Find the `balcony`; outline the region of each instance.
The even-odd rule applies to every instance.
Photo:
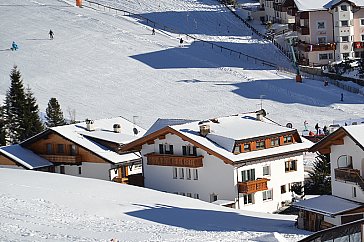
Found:
[[[357,184],[362,188],[360,189],[364,190],[364,181],[360,174],[360,171],[356,169],[348,168],[336,168],[334,171],[336,180],[340,180],[346,182],[352,182]]]
[[[249,194],[254,193],[259,191],[263,191],[268,190],[267,183],[270,180],[265,178],[260,178],[260,179],[243,182],[239,182],[238,185],[239,194],[240,193]]]
[[[147,159],[147,164],[150,165],[164,166],[185,167],[196,168],[203,167],[203,161],[202,163],[203,156],[178,156],[174,155],[162,154],[151,153],[146,155]]]
[[[334,43],[316,44],[298,43],[297,47],[298,47],[299,50],[304,52],[319,51],[335,50],[336,48],[336,44]]]
[[[301,34],[302,35],[308,35],[310,34],[310,30],[309,27],[302,27],[297,25],[296,28],[297,32]]]
[[[68,163],[73,164],[80,163],[82,161],[81,156],[75,156],[57,155],[40,155],[40,156],[49,161],[55,163]]]

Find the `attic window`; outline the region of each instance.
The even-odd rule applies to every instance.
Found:
[[[292,143],[292,136],[290,135],[286,136],[284,136],[283,141],[284,144],[287,144]]]
[[[173,145],[165,144],[159,144],[159,153],[162,154],[173,154]]]
[[[341,11],[347,11],[347,5],[341,5],[340,8],[341,6]]]
[[[271,147],[274,147],[279,146],[279,138],[277,137],[273,138],[271,138]]]
[[[188,145],[186,146],[182,146],[182,151],[184,156],[197,156],[197,148],[194,146]]]
[[[262,149],[266,148],[265,147],[265,141],[263,140],[258,140],[260,141],[256,141],[256,148],[257,150]]]
[[[233,153],[236,154],[242,153],[241,152],[241,146],[242,145],[239,144],[235,145]]]

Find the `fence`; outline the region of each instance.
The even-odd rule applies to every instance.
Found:
[[[295,75],[296,73],[293,69],[282,67],[274,63],[236,51],[220,45],[204,40],[198,38],[190,34],[182,33],[175,29],[162,24],[158,23],[143,16],[129,11],[104,5],[99,3],[88,0],[83,0],[89,4],[87,7],[93,8],[92,5],[96,6],[98,10],[99,9],[103,9],[105,12],[108,8],[108,12],[115,11],[115,14],[121,13],[122,15],[127,16],[133,17],[141,20],[146,21],[147,25],[167,31],[175,34],[184,35],[196,41],[201,42],[203,46],[210,47],[213,49],[218,49],[221,53],[225,52],[229,53],[229,56],[235,57],[239,59],[246,59],[247,61],[251,60],[255,63],[260,64],[274,68],[276,71],[281,72],[288,74]],[[227,8],[249,28],[256,34],[264,39],[271,41],[279,48],[284,54],[283,47],[282,47],[270,37],[259,32],[245,20],[233,11],[228,6],[224,4]],[[328,79],[330,83],[350,92],[357,93],[364,95],[364,92],[357,88],[346,85],[336,80]],[[323,80],[328,78],[318,75],[311,75],[304,72],[303,77],[309,78]],[[287,55],[289,56],[288,52],[286,57],[290,59]]]

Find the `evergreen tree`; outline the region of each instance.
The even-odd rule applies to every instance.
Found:
[[[359,78],[364,78],[364,59],[361,59],[359,62],[358,72],[359,76]]]
[[[313,165],[313,170],[309,172],[310,181],[305,188],[306,194],[316,194],[318,195],[331,194],[331,179],[330,162],[329,155],[327,155],[319,154],[315,159],[315,161]]]
[[[21,75],[16,65],[12,70],[10,75],[11,83],[10,87],[6,94],[4,109],[5,128],[6,134],[7,142],[12,144],[20,142],[20,137],[24,131],[24,129],[21,125],[21,120],[23,116],[23,112],[25,101],[25,96],[23,82],[21,78]]]
[[[20,136],[20,140],[22,141],[31,137],[43,131],[44,127],[39,115],[39,109],[34,96],[29,86],[26,90],[25,97],[25,102],[23,110],[23,113],[21,121],[21,126],[23,127],[23,131],[21,135]]]
[[[59,104],[56,98],[51,98],[48,103],[48,106],[46,110],[46,125],[49,127],[53,127],[63,125],[65,124],[65,120],[63,116],[63,113]]]
[[[6,139],[5,126],[4,111],[4,107],[2,106],[0,106],[0,146],[2,146],[6,145]]]

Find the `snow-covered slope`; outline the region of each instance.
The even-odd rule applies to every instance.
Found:
[[[134,115],[137,124],[147,128],[158,118],[176,118],[199,119],[257,110],[260,106],[260,96],[263,95],[263,107],[269,112],[269,117],[283,124],[291,122],[295,128],[303,129],[303,120],[307,120],[311,128],[318,122],[322,125],[331,123],[333,119],[359,118],[363,116],[363,97],[346,92],[333,86],[324,87],[320,81],[304,80],[304,84],[295,84],[293,76],[286,75],[256,64],[252,60],[240,59],[198,42],[188,42],[184,48],[177,47],[179,35],[157,31],[156,35],[151,35],[151,29],[134,19],[101,9],[77,8],[69,4],[75,1],[49,0],[1,0],[0,29],[1,36],[0,47],[0,95],[4,95],[10,83],[9,74],[13,65],[18,65],[26,84],[31,87],[43,112],[50,98],[55,97],[59,100],[67,118],[69,110],[76,109],[76,118],[80,120],[87,118],[95,119],[119,116],[123,116],[131,120]],[[213,1],[164,0],[156,1],[142,0],[134,1],[102,0],[102,2],[142,14],[149,18],[188,33],[194,34],[204,39],[228,45],[237,50],[286,65],[286,61],[275,49],[272,45],[257,38],[247,29],[227,12]],[[14,52],[7,50],[14,39],[20,47],[19,51]],[[51,41],[47,37],[50,28],[55,34],[55,39]],[[340,102],[340,92],[344,92],[344,102]]]
[[[304,236],[306,232],[294,228],[294,216],[262,214],[250,212],[246,212],[222,207],[190,198],[127,185],[98,180],[75,177],[57,174],[7,169],[0,168],[0,241],[109,241],[114,238],[120,241],[296,241]]]

